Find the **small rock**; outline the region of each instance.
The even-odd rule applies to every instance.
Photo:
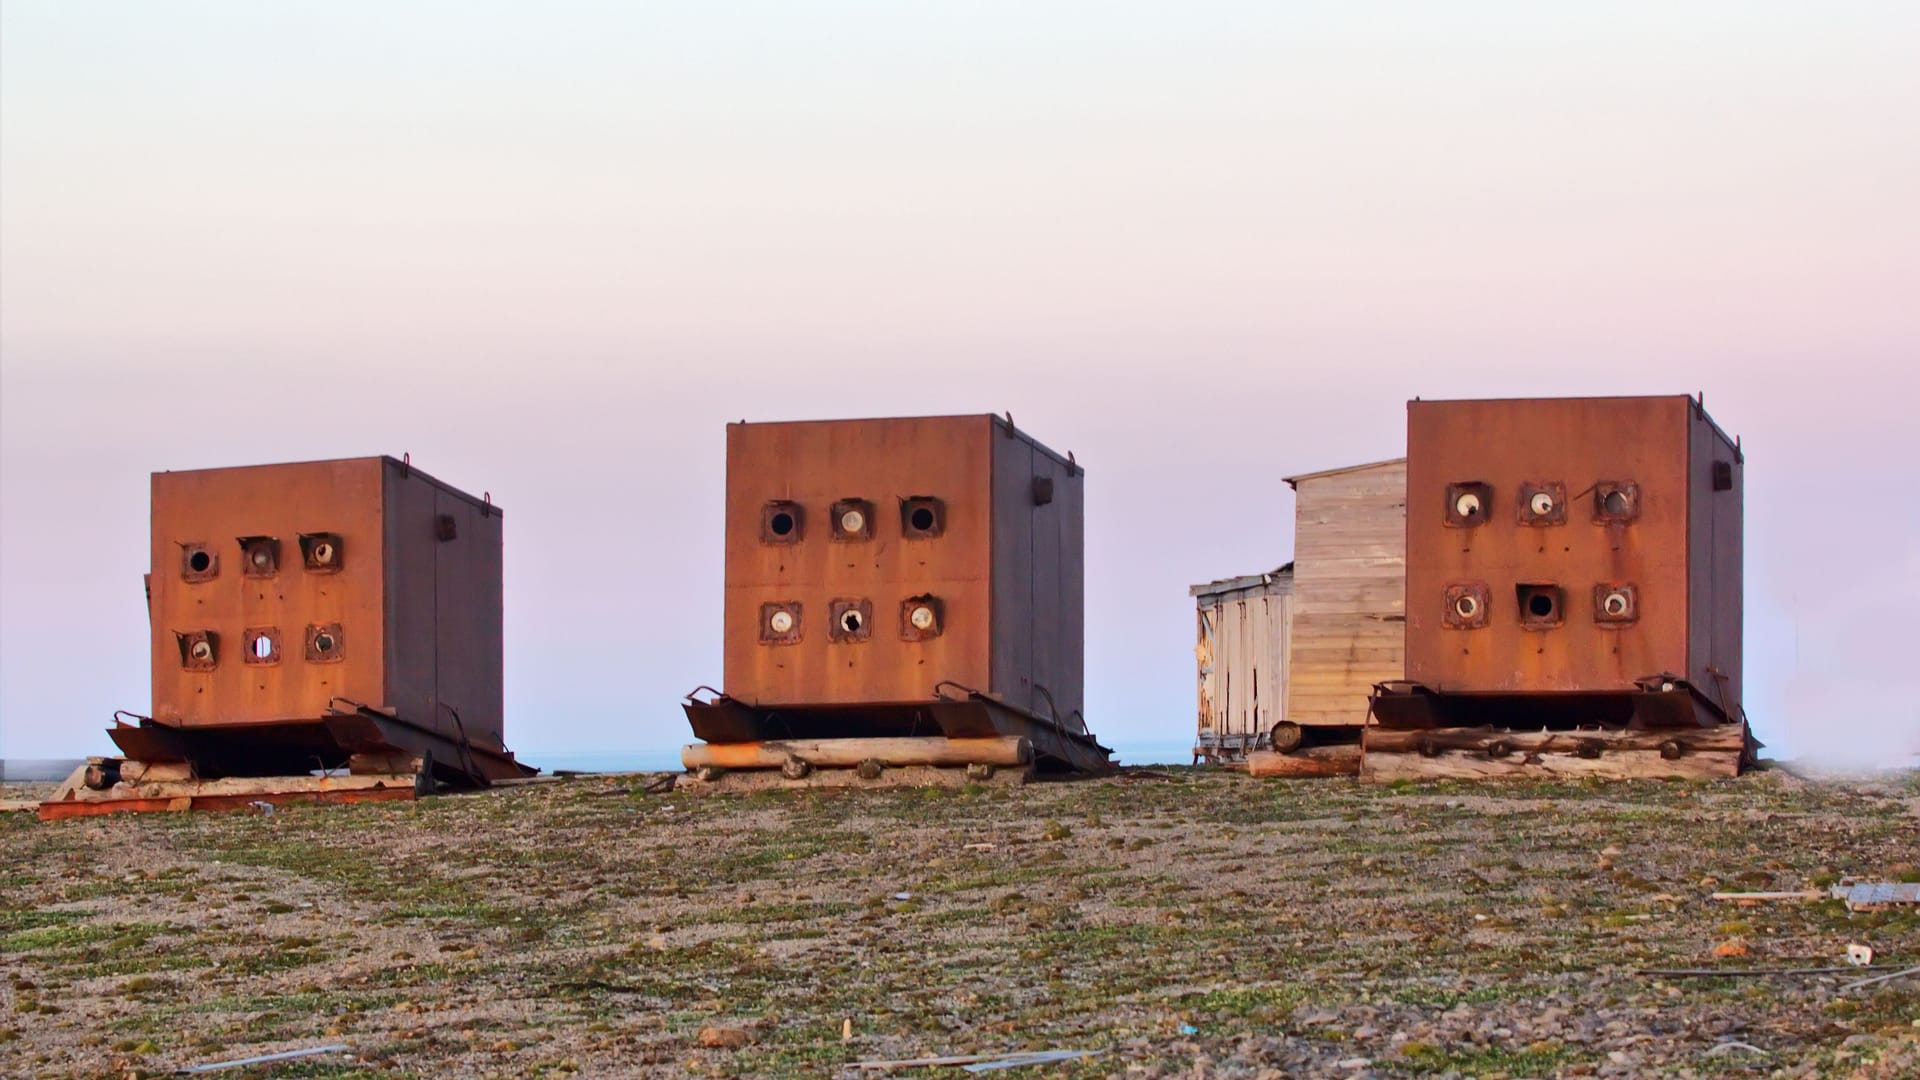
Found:
[[[703,1047],[736,1049],[748,1045],[751,1040],[744,1028],[709,1026],[701,1028],[698,1034],[698,1041]]]
[[[1351,1070],[1364,1068],[1372,1064],[1371,1058],[1363,1057],[1357,1057],[1340,1060],[1337,1064],[1338,1068]]]
[[[1735,937],[1722,942],[1713,949],[1712,955],[1717,958],[1743,957],[1749,955],[1750,949],[1745,940]]]

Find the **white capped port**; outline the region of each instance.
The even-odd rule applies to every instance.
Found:
[[[263,546],[255,548],[251,556],[251,560],[254,566],[264,569],[270,567],[272,560],[271,553]]]
[[[323,541],[315,545],[312,550],[312,556],[315,563],[322,565],[330,564],[334,557],[334,550],[331,544]]]
[[[769,627],[776,634],[787,634],[793,629],[794,623],[793,615],[788,611],[780,610],[773,613],[769,620]]]
[[[850,634],[858,634],[863,624],[859,611],[855,610],[846,610],[840,617],[840,624],[843,630]]]
[[[1481,512],[1481,500],[1478,494],[1471,492],[1463,492],[1456,499],[1454,506],[1456,514],[1462,518],[1474,518]]]
[[[273,641],[267,636],[263,634],[254,638],[254,653],[256,657],[263,660],[271,658],[273,654]]]
[[[859,534],[864,531],[866,522],[863,513],[857,509],[848,509],[841,514],[840,525],[843,532],[847,534]]]
[[[1555,503],[1552,495],[1544,491],[1533,493],[1528,505],[1533,515],[1537,517],[1546,517],[1554,511]]]
[[[916,629],[922,631],[930,630],[934,626],[935,620],[934,613],[931,608],[925,605],[921,605],[912,609],[909,615],[910,624]]]
[[[1474,619],[1479,613],[1479,602],[1473,594],[1464,594],[1457,598],[1454,605],[1456,613],[1463,619]]]
[[[1608,615],[1616,617],[1623,616],[1629,611],[1631,604],[1630,600],[1624,592],[1616,591],[1610,593],[1604,598],[1603,607]]]
[[[193,643],[190,649],[190,655],[195,661],[204,662],[211,660],[213,655],[212,645],[204,639]]]

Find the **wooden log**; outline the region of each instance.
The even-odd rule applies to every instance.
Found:
[[[933,736],[917,737],[783,740],[758,742],[690,744],[682,749],[683,766],[696,771],[707,767],[728,770],[784,769],[794,760],[814,768],[854,768],[869,760],[890,767],[925,766],[961,767],[976,764],[1013,767],[1029,765],[1034,758],[1030,741],[1018,736],[952,739]]]
[[[1289,753],[1258,751],[1247,755],[1247,770],[1251,776],[1260,778],[1281,777],[1320,777],[1358,774],[1361,768],[1362,748],[1356,743],[1307,748]]]
[[[119,773],[120,781],[127,783],[138,783],[170,781],[186,781],[194,779],[192,766],[185,762],[149,762],[128,760],[121,763]]]

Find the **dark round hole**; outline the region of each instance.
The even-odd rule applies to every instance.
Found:
[[[322,653],[327,653],[332,651],[335,645],[335,641],[329,634],[321,633],[315,637],[314,644],[316,651]]]
[[[770,520],[769,527],[774,534],[780,536],[786,536],[791,534],[795,527],[795,519],[790,513],[783,511],[774,514]]]
[[[1528,600],[1528,609],[1531,615],[1537,618],[1546,618],[1552,616],[1554,612],[1554,601],[1551,595],[1543,592],[1536,592]]]
[[[910,516],[910,523],[915,530],[923,532],[931,531],[935,523],[935,515],[930,508],[922,506],[914,509]]]
[[[843,629],[849,633],[859,633],[862,624],[859,612],[850,610],[844,613],[841,620]]]
[[[197,573],[205,573],[212,564],[212,558],[208,553],[202,550],[195,550],[189,557],[188,563],[191,570]]]
[[[1603,505],[1607,513],[1614,515],[1623,515],[1629,510],[1629,501],[1625,493],[1619,490],[1614,490],[1607,493],[1604,498]]]

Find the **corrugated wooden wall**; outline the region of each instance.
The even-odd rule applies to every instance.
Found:
[[[1259,735],[1284,717],[1289,659],[1288,639],[1291,620],[1290,578],[1278,575],[1266,589],[1241,590],[1199,607],[1199,729],[1221,736]]]
[[[1296,530],[1290,661],[1286,718],[1300,725],[1360,725],[1367,721],[1369,694],[1374,683],[1404,678],[1406,539],[1405,532],[1406,466],[1403,460],[1297,479],[1296,488]]]

